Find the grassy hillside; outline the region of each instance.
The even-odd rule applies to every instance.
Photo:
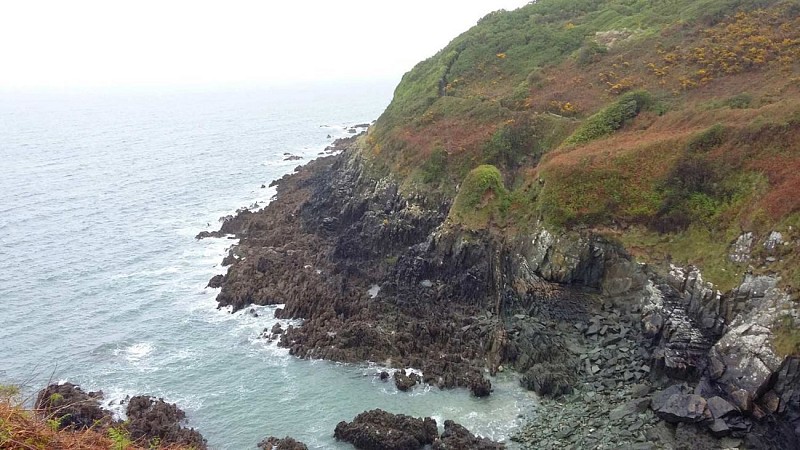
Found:
[[[364,141],[374,164],[403,178],[405,188],[455,198],[449,220],[471,228],[487,228],[504,234],[525,231],[540,220],[554,228],[595,230],[620,240],[640,258],[652,262],[693,263],[703,268],[709,279],[724,288],[733,287],[746,270],[781,273],[786,287],[800,288],[800,258],[789,244],[766,252],[763,245],[771,231],[779,231],[788,244],[800,238],[800,0],[541,0],[514,11],[496,11],[403,77],[391,104]],[[733,263],[727,257],[731,243],[745,230],[755,233],[754,260]]]

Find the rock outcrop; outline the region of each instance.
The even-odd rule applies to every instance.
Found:
[[[136,396],[130,399],[126,410],[127,418],[127,428],[132,439],[147,442],[157,439],[161,444],[174,444],[191,446],[197,449],[206,449],[206,441],[198,431],[183,426],[186,417],[184,412],[174,404],[169,404],[160,399],[144,396]]]
[[[266,450],[308,450],[308,448],[305,444],[290,437],[278,438],[270,436],[260,442],[257,446],[259,449]]]
[[[59,428],[69,428],[80,430],[98,426],[109,425],[112,421],[112,414],[108,411],[102,409],[100,405],[103,396],[102,392],[85,392],[78,386],[71,383],[51,384],[38,393],[35,404],[35,409],[50,419],[57,421]]]
[[[350,423],[342,421],[336,427],[334,435],[338,440],[349,442],[359,449],[368,450],[417,450],[425,448],[432,448],[436,450],[494,450],[505,449],[504,445],[485,438],[475,436],[464,427],[450,420],[446,420],[444,424],[444,432],[439,436],[436,421],[429,417],[421,418],[414,418],[400,414],[396,415],[382,410],[377,409],[361,413]]]

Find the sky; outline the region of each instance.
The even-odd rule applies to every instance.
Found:
[[[0,2],[0,89],[118,86],[182,86],[240,84],[288,84],[300,82],[382,79],[397,80],[417,62],[432,55],[488,13],[501,8],[511,10],[526,4],[528,0],[406,0],[402,1],[330,0],[257,1],[253,0],[149,0],[127,1],[105,0],[16,0]]]

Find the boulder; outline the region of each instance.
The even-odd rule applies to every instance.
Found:
[[[401,370],[394,373],[394,378],[396,387],[402,391],[408,391],[420,381],[420,377],[415,373],[406,374],[405,370]]]
[[[688,389],[685,385],[675,385],[655,394],[652,399],[651,407],[657,416],[670,423],[694,423],[710,421],[712,414],[708,411],[706,399],[696,394],[687,393]]]
[[[450,420],[446,420],[444,424],[444,430],[440,438],[436,440],[432,446],[433,450],[492,450],[505,449],[505,445],[485,438],[475,436],[464,427]]]
[[[70,383],[51,384],[38,393],[35,404],[35,408],[49,419],[57,420],[60,428],[70,428],[80,430],[93,427],[100,423],[108,424],[112,421],[111,413],[102,409],[99,404],[102,397],[102,392],[84,392],[79,386]]]
[[[224,275],[219,274],[214,276],[208,281],[207,287],[215,289],[221,287],[224,281]]]
[[[479,375],[472,378],[470,382],[469,388],[472,394],[477,397],[484,397],[489,396],[492,390],[492,386],[490,381],[482,376]]]
[[[350,423],[343,421],[337,424],[334,433],[335,439],[351,443],[358,449],[367,450],[417,450],[434,443],[438,436],[436,421],[428,417],[421,419],[399,414],[397,415],[378,409],[361,413]]]
[[[167,403],[162,400],[146,396],[135,396],[129,400],[126,412],[128,419],[127,428],[133,440],[141,440],[149,442],[156,438],[163,444],[173,444],[191,446],[197,449],[206,449],[206,441],[198,431],[181,426],[186,416],[184,412],[175,405]]]
[[[290,437],[286,437],[281,439],[276,437],[271,436],[259,442],[257,446],[259,449],[266,450],[308,450],[308,448],[305,444]]]

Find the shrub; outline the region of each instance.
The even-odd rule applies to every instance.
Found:
[[[590,117],[564,142],[568,145],[576,145],[585,143],[610,134],[619,129],[629,121],[634,118],[643,110],[648,108],[652,103],[652,99],[650,95],[647,91],[640,90],[627,93],[622,96],[614,103]]]
[[[469,172],[465,178],[457,194],[450,212],[450,217],[458,223],[477,228],[485,227],[494,219],[503,219],[510,205],[510,198],[509,193],[504,184],[501,173],[494,165],[481,165]]]
[[[430,184],[435,182],[440,183],[445,174],[446,164],[446,153],[442,148],[437,148],[432,153],[426,162],[422,166],[421,171],[422,181],[425,183]]]
[[[725,133],[725,127],[720,124],[715,124],[692,138],[687,145],[687,151],[695,153],[706,152],[722,144]]]

